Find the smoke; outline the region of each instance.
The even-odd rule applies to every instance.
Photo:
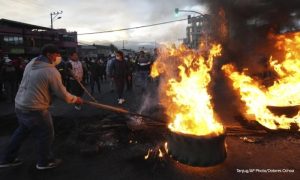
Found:
[[[152,100],[154,99],[158,99],[157,98],[153,98],[153,97],[149,91],[146,91],[146,94],[141,98],[143,99],[142,102],[143,102],[141,106],[138,111],[139,114],[143,114],[147,113],[148,114],[150,109],[154,107],[156,107],[154,106],[158,103]]]
[[[253,75],[258,75],[270,70],[268,63],[269,58],[272,56],[279,60],[281,54],[275,46],[276,38],[269,38],[274,34],[279,34],[287,32],[300,31],[299,20],[300,22],[300,2],[296,0],[280,1],[282,0],[202,0],[198,1],[204,4],[208,9],[209,13],[212,17],[211,21],[212,27],[212,35],[215,40],[222,43],[223,47],[223,61],[219,61],[218,71],[224,63],[234,63],[240,70],[246,68]]]
[[[216,41],[222,42],[224,51],[223,52],[224,59],[228,62],[233,62],[240,68],[246,67],[251,70],[251,72],[259,71],[264,68],[265,62],[274,50],[274,42],[268,38],[270,33],[276,34],[281,33],[300,30],[299,22],[300,16],[300,2],[297,0],[290,0],[286,1],[278,0],[200,0],[199,3],[204,4],[209,9],[209,13],[212,17],[211,21],[212,25],[212,35]]]
[[[275,42],[274,39],[270,39],[270,34],[278,34],[293,31],[300,31],[300,1],[296,0],[289,0],[285,1],[279,0],[199,0],[198,2],[208,8],[209,19],[211,34],[213,40],[222,43],[222,57],[216,61],[218,63],[215,68],[212,86],[212,96],[216,111],[224,121],[231,121],[240,112],[244,112],[243,108],[244,106],[240,99],[239,95],[232,90],[230,83],[227,84],[223,72],[220,70],[223,64],[232,63],[240,70],[247,68],[249,73],[257,77],[265,72],[269,70],[268,63],[269,57],[278,51],[274,46]]]

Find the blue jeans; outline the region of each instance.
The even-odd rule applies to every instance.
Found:
[[[16,115],[18,119],[19,127],[15,131],[12,136],[11,140],[4,154],[3,161],[8,162],[13,161],[17,156],[20,148],[23,142],[28,136],[32,132],[36,141],[38,157],[36,158],[38,159],[37,163],[40,165],[44,165],[48,164],[49,160],[53,159],[53,155],[51,151],[51,146],[54,139],[54,131],[52,118],[50,113],[48,110],[34,111],[23,111],[16,108]]]

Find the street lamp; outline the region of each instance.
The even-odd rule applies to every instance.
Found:
[[[51,22],[51,29],[53,29],[53,23],[54,21],[62,18],[61,16],[57,17],[58,15],[63,13],[63,11],[59,11],[55,12],[51,12],[50,14]]]
[[[204,16],[204,14],[196,11],[190,10],[180,10],[179,8],[175,8],[175,14],[178,15],[180,11],[181,12],[190,12],[198,14],[202,16]]]

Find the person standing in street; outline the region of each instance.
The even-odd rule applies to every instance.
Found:
[[[13,65],[13,61],[7,57],[5,60],[5,62],[0,71],[0,76],[3,77],[4,86],[6,93],[6,97],[9,97],[9,101],[12,102],[14,102],[14,100],[17,90],[17,70],[15,66]]]
[[[148,79],[150,72],[151,66],[151,62],[149,58],[146,55],[144,51],[140,51],[140,53],[137,60],[137,71],[138,85],[141,86],[142,92],[143,92],[147,89],[148,81],[150,79]]]
[[[82,81],[84,85],[85,85],[89,84],[90,80],[89,82],[90,78],[89,73],[89,67],[88,63],[90,62],[89,58],[85,57],[87,58],[84,58],[84,59],[80,61],[82,65],[83,72],[83,76]]]
[[[103,82],[107,80],[106,75],[105,68],[106,70],[106,65],[103,60],[104,59],[99,59],[97,62],[97,63],[100,68],[99,76],[102,83]]]
[[[70,91],[75,95],[82,98],[84,91],[78,82],[82,83],[83,79],[84,72],[82,64],[79,60],[77,52],[73,51],[75,52],[71,52],[69,57],[69,61],[67,65],[67,70],[69,71],[70,75],[70,81],[69,79],[70,87]],[[75,109],[77,110],[81,110],[81,106],[79,105],[75,105]]]
[[[67,90],[68,90],[67,85],[68,87],[67,82],[67,76],[66,65],[66,61],[62,60],[62,62],[56,66],[56,67],[60,73],[61,77],[62,77],[62,81]]]
[[[122,51],[117,51],[116,54],[116,59],[112,61],[111,67],[109,73],[114,81],[116,89],[118,100],[118,104],[122,104],[126,101],[125,100],[123,96],[125,83],[127,78],[128,78],[128,72],[127,65],[124,59],[124,55]]]
[[[131,91],[132,90],[133,82],[133,74],[135,67],[135,65],[132,58],[130,56],[126,56],[128,57],[125,57],[125,59],[127,66],[128,71],[127,72],[128,78],[126,80],[126,85],[127,91]]]
[[[106,75],[109,81],[110,92],[113,92],[114,90],[113,85],[114,87],[114,82],[112,78],[112,75],[110,73],[112,72],[110,72],[112,68],[112,64],[115,59],[115,54],[111,54],[111,55],[107,61],[106,68]]]
[[[90,75],[90,82],[91,90],[91,94],[94,95],[94,88],[95,84],[97,85],[97,89],[99,94],[101,93],[101,89],[99,88],[101,88],[99,79],[100,75],[100,65],[96,61],[95,59],[91,59],[93,60],[89,63]]]
[[[37,141],[37,160],[36,169],[41,170],[48,169],[57,167],[61,162],[61,160],[55,158],[51,151],[51,146],[54,139],[54,129],[51,114],[48,110],[52,100],[52,94],[53,94],[68,103],[78,104],[82,104],[82,99],[73,95],[66,91],[66,89],[62,83],[61,76],[55,66],[61,62],[61,56],[59,50],[53,44],[50,44],[43,46],[41,55],[35,58],[26,66],[22,80],[15,99],[15,110],[17,118],[18,118],[19,126],[15,131],[7,148],[0,160],[0,168],[10,167],[14,166],[21,165],[22,161],[17,158],[18,152],[23,142],[30,133],[32,132]]]

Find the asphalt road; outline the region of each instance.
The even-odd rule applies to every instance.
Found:
[[[165,141],[166,128],[158,126],[150,126],[136,130],[129,129],[126,122],[130,119],[125,116],[84,105],[81,111],[75,110],[73,106],[56,99],[51,109],[54,119],[56,137],[53,147],[54,153],[64,161],[62,165],[55,169],[41,172],[35,169],[36,158],[34,138],[30,137],[25,141],[20,153],[20,157],[25,162],[22,166],[14,168],[0,169],[0,180],[49,180],[70,179],[74,180],[89,179],[269,179],[300,179],[300,139],[299,134],[289,133],[271,133],[254,136],[247,136],[231,135],[226,137],[227,153],[227,159],[222,163],[213,167],[192,167],[177,162],[166,155],[162,158],[154,155],[147,160],[143,159],[149,149],[158,149]],[[153,83],[148,93],[142,93],[140,89],[136,88],[131,92],[125,92],[127,102],[120,107],[139,112],[144,102],[148,105],[143,113],[164,119],[158,106],[155,87]],[[240,124],[234,120],[234,103],[230,101],[232,97],[223,84],[215,88],[215,106],[225,126],[235,126]],[[17,126],[12,104],[1,102],[0,127],[0,151],[2,152],[9,140],[10,135]],[[95,96],[99,102],[117,106],[115,93],[110,92],[108,83],[104,83],[101,94],[97,93]],[[255,142],[247,141],[247,138],[254,139]]]

